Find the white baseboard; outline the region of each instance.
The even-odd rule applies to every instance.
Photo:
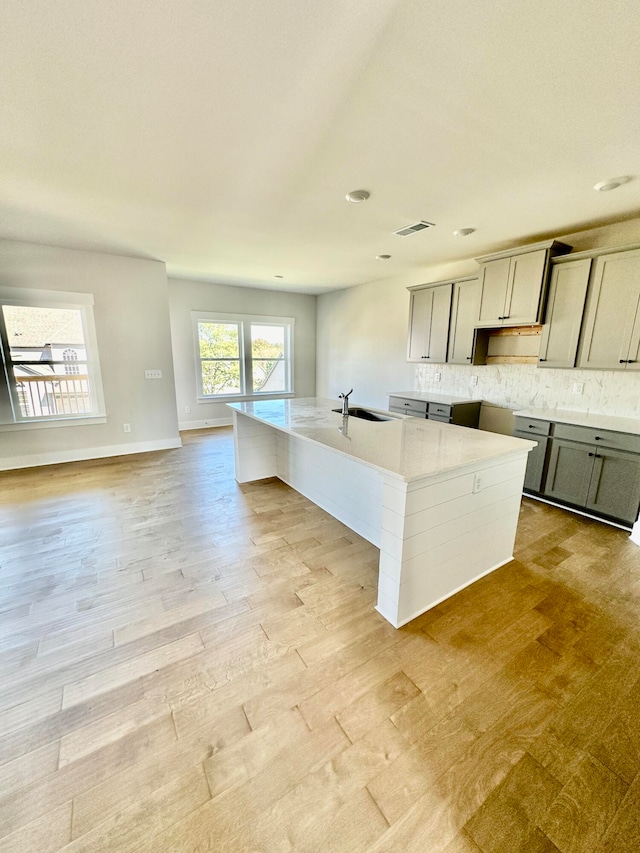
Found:
[[[0,470],[11,470],[77,461],[126,455],[178,448],[182,447],[182,442],[179,438],[166,439],[89,448],[70,449],[45,453],[32,454],[16,457],[0,458]]]
[[[194,421],[194,420],[179,422],[178,426],[180,431],[185,431],[219,427],[232,425],[232,415],[228,416],[230,417]]]

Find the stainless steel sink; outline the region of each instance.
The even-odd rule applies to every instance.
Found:
[[[386,416],[372,412],[366,409],[358,407],[349,407],[347,411],[349,416],[375,422],[379,422],[388,421],[394,419],[390,416]],[[342,408],[332,409],[333,412],[342,413]]]

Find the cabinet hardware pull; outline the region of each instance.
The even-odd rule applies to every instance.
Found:
[[[506,315],[501,318],[503,319],[510,319],[510,315]]]
[[[602,440],[602,437],[598,436],[595,436],[595,440]]]
[[[595,454],[591,452],[589,452],[588,455],[590,457],[594,457]]]
[[[621,359],[620,358],[619,363],[626,363],[626,360]]]
[[[539,358],[539,362],[545,362],[548,360],[545,358]]]
[[[595,458],[602,458],[602,456],[603,455],[595,453],[597,454],[594,454]]]
[[[627,363],[636,363],[636,361],[634,360],[627,360]]]
[[[471,358],[473,357],[470,356],[466,357],[466,360],[471,360]]]
[[[528,425],[528,428],[531,429],[535,429],[535,425]]]

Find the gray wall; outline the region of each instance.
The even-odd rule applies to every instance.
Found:
[[[0,427],[0,469],[71,459],[105,456],[180,445],[177,424],[168,305],[168,287],[164,263],[95,252],[79,251],[20,242],[0,241],[0,284],[9,287],[73,291],[94,294],[94,313],[104,393],[107,422],[100,424],[38,428]],[[145,380],[144,371],[149,368],[161,368],[162,380]],[[131,423],[131,433],[123,433],[123,423]]]
[[[191,316],[192,309],[211,312],[295,317],[294,346],[294,371],[295,393],[297,397],[315,396],[316,378],[316,296],[257,289],[169,278],[169,296],[178,414],[180,429],[190,429],[231,422],[230,411],[224,403],[199,403],[197,399],[195,354]],[[186,407],[190,408],[190,414],[185,411]]]

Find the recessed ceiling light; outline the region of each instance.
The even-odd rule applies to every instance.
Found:
[[[457,237],[465,237],[475,232],[475,228],[463,228],[461,229],[454,230],[453,235]]]
[[[285,278],[284,277],[283,275],[274,275],[274,278],[281,279]]]
[[[358,204],[366,201],[370,197],[370,193],[365,190],[355,190],[347,193],[345,197],[347,201],[354,204]]]
[[[595,191],[604,192],[609,191],[617,188],[630,180],[629,176],[623,176],[615,178],[609,179],[598,183],[593,187]]]
[[[391,258],[392,256],[388,254],[379,254],[381,255],[377,255],[376,258],[378,260],[387,260]]]

